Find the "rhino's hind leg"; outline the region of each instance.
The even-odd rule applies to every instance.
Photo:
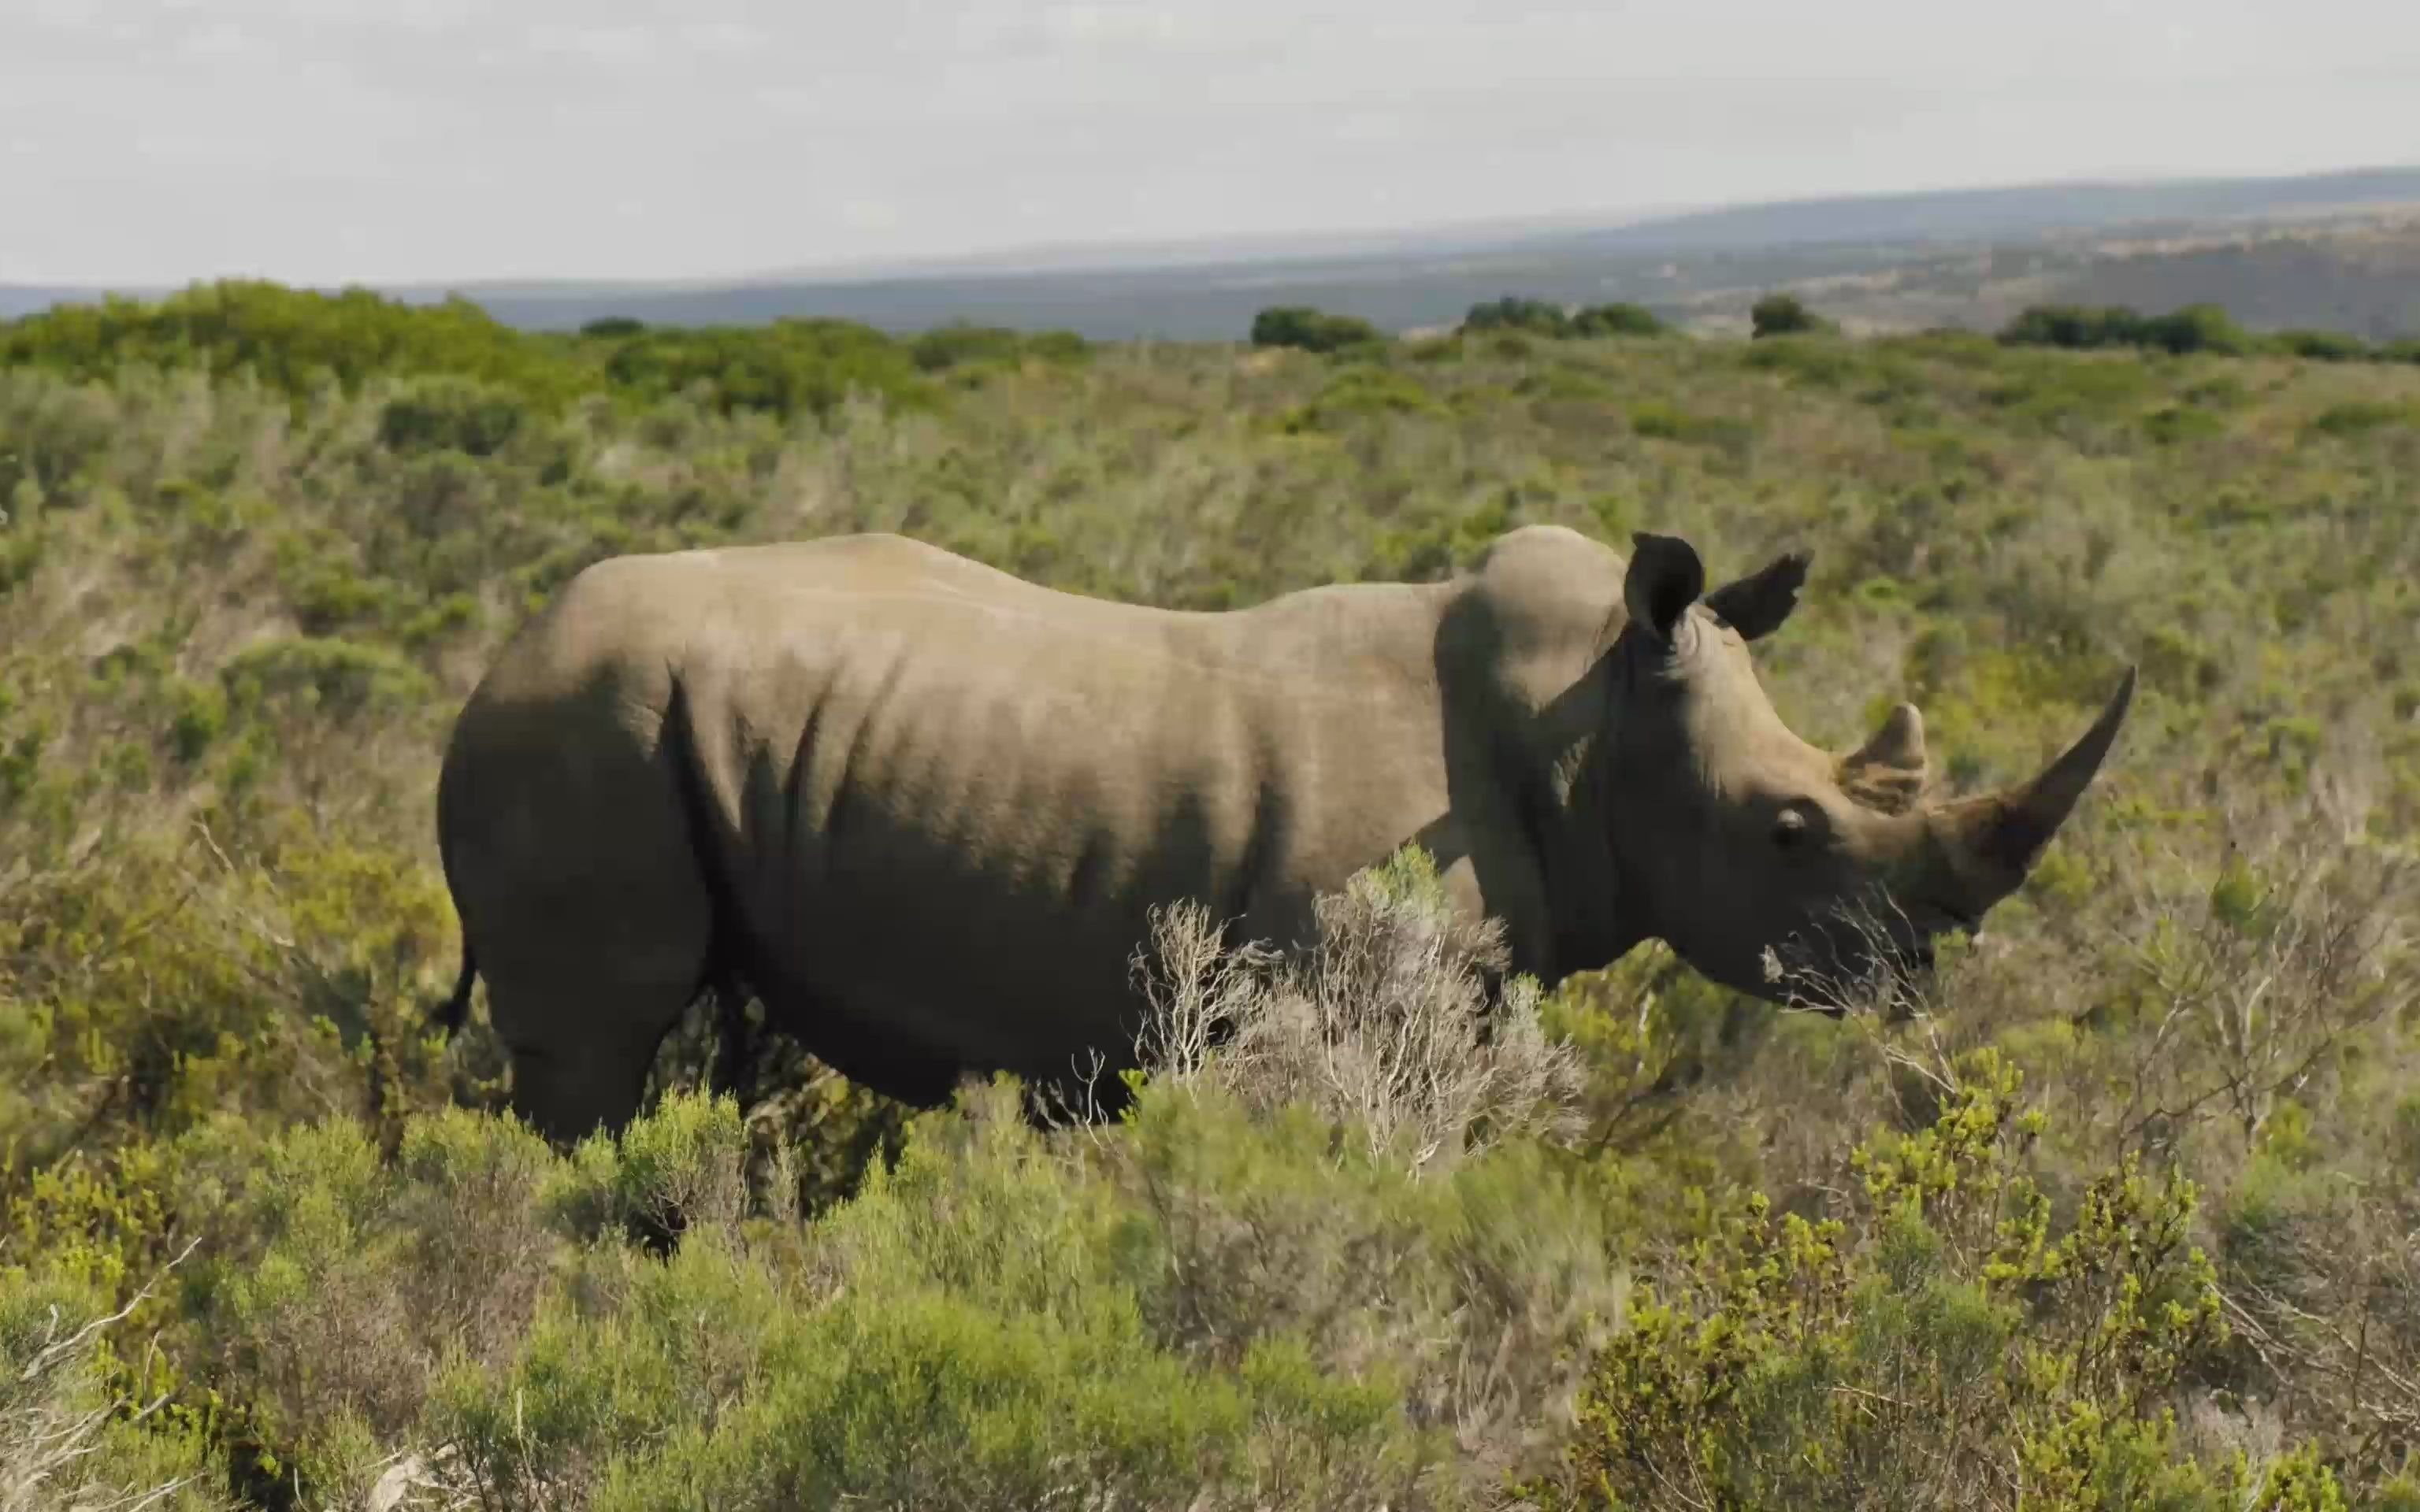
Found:
[[[482,958],[491,1019],[513,1064],[510,1102],[517,1112],[550,1140],[567,1144],[601,1128],[617,1133],[637,1114],[645,1076],[660,1044],[703,985],[710,935],[707,904],[694,889],[638,887],[592,871],[582,878],[595,891],[585,902],[559,894],[552,901],[557,918],[585,917],[587,928],[548,932],[539,947],[493,952],[504,959]]]
[[[602,1129],[617,1134],[637,1112],[647,1072],[662,1041],[712,975],[715,934],[712,899],[690,839],[672,753],[576,732],[583,738],[494,739],[448,803],[449,872],[466,934],[487,984],[490,1023],[510,1055],[512,1108],[551,1141],[567,1144]]]
[[[503,1031],[512,1068],[510,1101],[513,1110],[547,1139],[564,1147],[599,1130],[617,1134],[637,1114],[647,1072],[663,1040],[691,997],[695,980],[609,969],[559,974],[539,993],[490,976],[489,1001],[498,1024],[536,1021],[549,1025],[545,1033],[519,1036]]]

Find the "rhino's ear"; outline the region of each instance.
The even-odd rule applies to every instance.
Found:
[[[1783,554],[1755,574],[1722,586],[1707,596],[1707,605],[1746,640],[1753,641],[1778,629],[1796,606],[1798,594],[1807,578],[1811,553],[1802,550]]]
[[[1640,532],[1633,533],[1634,551],[1627,568],[1623,590],[1625,605],[1631,623],[1668,646],[1676,625],[1705,590],[1705,572],[1696,550],[1679,537]]]

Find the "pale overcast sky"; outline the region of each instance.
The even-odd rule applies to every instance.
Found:
[[[1626,0],[1547,9],[1499,0],[0,0],[0,281],[140,283],[246,273],[295,281],[696,276],[896,255],[954,255],[1043,243],[1226,236],[2135,172],[2258,173],[2420,162],[2420,5],[2408,0]]]

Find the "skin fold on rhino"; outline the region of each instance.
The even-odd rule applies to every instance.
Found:
[[[556,1140],[628,1122],[660,1040],[701,990],[752,989],[774,1025],[854,1080],[916,1103],[945,1101],[961,1074],[1008,1070],[1039,1086],[1131,1063],[1140,997],[1130,969],[1156,905],[1199,899],[1244,937],[1284,946],[1309,937],[1312,898],[1412,841],[1435,857],[1455,907],[1501,920],[1513,967],[1551,985],[1658,937],[1709,979],[1768,1000],[1836,1005],[1824,984],[1883,964],[1921,970],[1940,932],[1969,928],[2020,883],[2106,757],[2133,691],[2132,669],[2091,730],[2026,784],[1950,803],[1929,802],[1921,718],[1904,703],[1854,753],[1823,751],[1786,728],[1755,676],[1748,645],[1780,627],[1805,581],[1807,557],[1793,553],[1709,594],[1698,552],[1677,537],[1639,532],[1629,557],[1560,526],[1512,530],[1450,581],[1324,585],[1218,613],[1164,610],[1047,590],[917,541],[889,533],[611,559],[583,570],[509,642],[458,718],[437,789],[440,854],[464,932],[462,975],[441,1017],[458,1029],[478,975],[512,1063],[515,1109]]]

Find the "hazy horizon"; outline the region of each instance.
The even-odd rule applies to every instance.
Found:
[[[1464,0],[1097,4],[942,0],[795,12],[764,1],[526,0],[505,22],[463,0],[428,0],[410,15],[349,0],[20,0],[0,22],[0,202],[10,208],[0,283],[147,285],[245,275],[300,284],[692,280],[1084,246],[1379,234],[1405,226],[1649,213],[1677,207],[2063,180],[2282,174],[2420,161],[2420,13],[2316,0],[2282,16],[2242,0],[2055,1],[1978,19],[1907,0],[1858,0],[1817,13],[1770,1],[1626,4],[1596,14],[1512,10]]]

